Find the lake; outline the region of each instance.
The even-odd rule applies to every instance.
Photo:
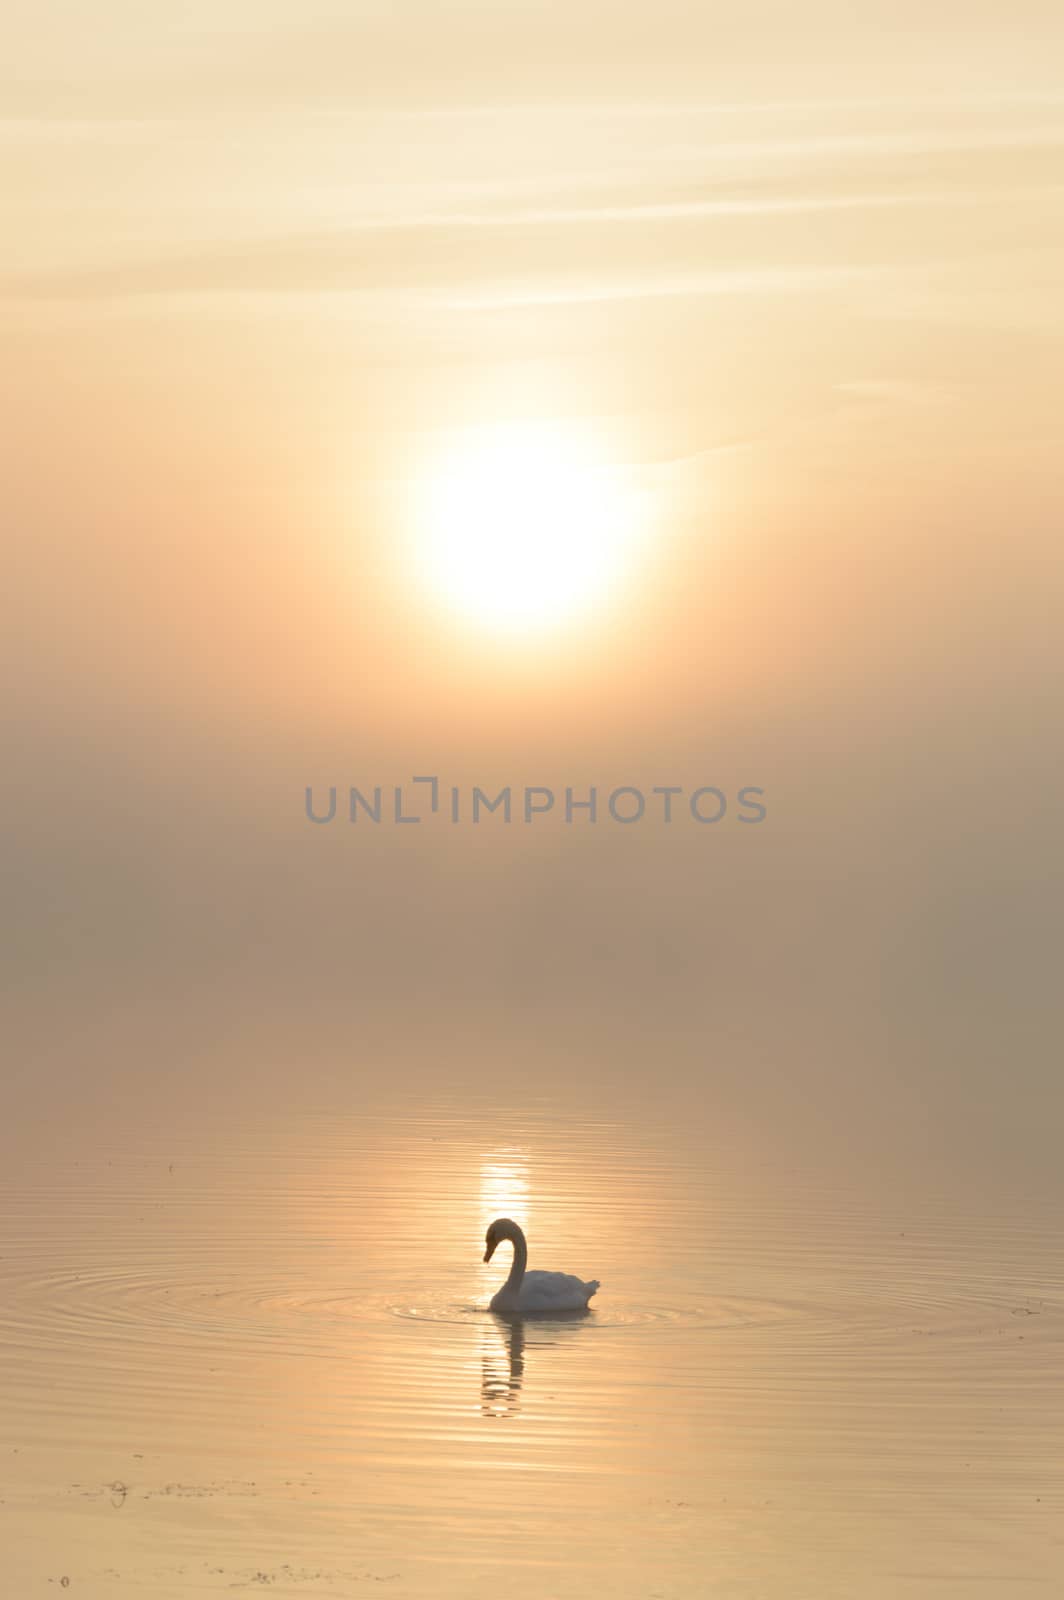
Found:
[[[181,1117],[9,1158],[0,1209],[0,1504],[7,1594],[175,1599],[202,1594],[484,1596],[742,1597],[746,1600],[875,1600],[1057,1593],[1064,1579],[1064,1390],[1064,1267],[1058,1207],[1029,1194],[1011,1206],[960,1183],[906,1183],[900,1199],[882,1177],[790,1171],[714,1140],[662,1106],[575,1107],[564,1119],[533,1094],[404,1103],[383,1093],[360,1109],[222,1111],[203,1132]],[[513,1215],[529,1234],[530,1264],[602,1279],[587,1318],[508,1325],[484,1309],[509,1267],[509,1245],[482,1264],[484,1227],[496,1215]]]

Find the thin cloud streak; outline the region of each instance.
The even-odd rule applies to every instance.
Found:
[[[377,293],[386,288],[419,294],[450,293],[452,286],[433,282],[433,267],[423,261],[425,276],[419,281],[401,280],[399,262],[366,257],[359,240],[385,241],[419,233],[439,235],[444,244],[448,233],[501,235],[526,229],[532,238],[539,230],[607,227],[636,230],[647,223],[681,225],[703,221],[917,210],[982,209],[989,203],[985,190],[930,191],[909,193],[737,197],[478,211],[438,211],[394,217],[371,216],[354,220],[336,233],[280,234],[272,237],[219,242],[190,253],[12,276],[0,281],[0,296],[10,301],[108,300],[178,294],[329,294]],[[465,274],[473,295],[447,301],[460,310],[472,304],[530,304],[698,292],[721,293],[740,288],[824,280],[837,282],[838,270],[815,263],[794,263],[781,267],[721,271],[684,277],[682,288],[652,283],[620,288],[605,282],[593,291],[547,288],[542,291],[479,295],[473,274]],[[1011,202],[1064,195],[1064,184],[1032,184],[1008,191]],[[846,278],[868,270],[868,263],[852,262],[840,270]],[[448,257],[442,256],[434,266],[446,279]],[[872,263],[872,270],[886,270],[886,263]],[[709,288],[691,289],[690,283],[708,284]]]
[[[756,294],[788,294],[836,287],[841,284],[880,276],[886,269],[881,266],[870,267],[812,268],[762,268],[697,275],[678,279],[639,283],[595,284],[580,286],[489,292],[471,297],[445,300],[446,309],[464,311],[502,310],[523,307],[594,303],[629,300]]]
[[[714,199],[553,208],[531,208],[497,212],[436,212],[397,218],[375,217],[360,219],[351,225],[351,232],[403,231],[410,229],[484,228],[489,229],[601,223],[634,223],[736,216],[802,215],[821,212],[901,208],[913,206],[961,206],[984,203],[986,195],[974,190],[963,192],[894,193],[821,196]]]

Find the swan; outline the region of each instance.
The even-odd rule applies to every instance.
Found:
[[[585,1282],[572,1275],[537,1270],[526,1272],[528,1250],[526,1238],[520,1226],[509,1218],[500,1218],[491,1223],[486,1233],[485,1263],[490,1261],[498,1244],[505,1239],[512,1241],[514,1248],[512,1266],[506,1282],[490,1301],[490,1310],[505,1315],[549,1315],[553,1313],[578,1312],[587,1310],[589,1301],[600,1286],[598,1280]]]

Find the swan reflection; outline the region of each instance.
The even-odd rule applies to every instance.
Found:
[[[483,1332],[481,1360],[481,1414],[487,1417],[515,1416],[520,1410],[521,1392],[525,1374],[526,1349],[538,1347],[542,1351],[548,1351],[574,1336],[590,1323],[587,1313],[561,1313],[547,1321],[542,1318],[509,1317],[496,1314],[491,1319],[491,1327]]]
[[[521,1388],[524,1372],[525,1335],[523,1322],[518,1318],[508,1322],[500,1322],[491,1335],[492,1344],[482,1352],[481,1409],[484,1416],[496,1417],[516,1414],[519,1409]],[[494,1337],[497,1331],[502,1345],[494,1346]]]

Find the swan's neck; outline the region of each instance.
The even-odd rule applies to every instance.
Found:
[[[513,1233],[506,1235],[512,1239],[513,1247],[513,1258],[510,1271],[506,1283],[506,1287],[516,1290],[520,1287],[526,1269],[528,1252],[526,1239],[522,1231],[515,1226]]]

